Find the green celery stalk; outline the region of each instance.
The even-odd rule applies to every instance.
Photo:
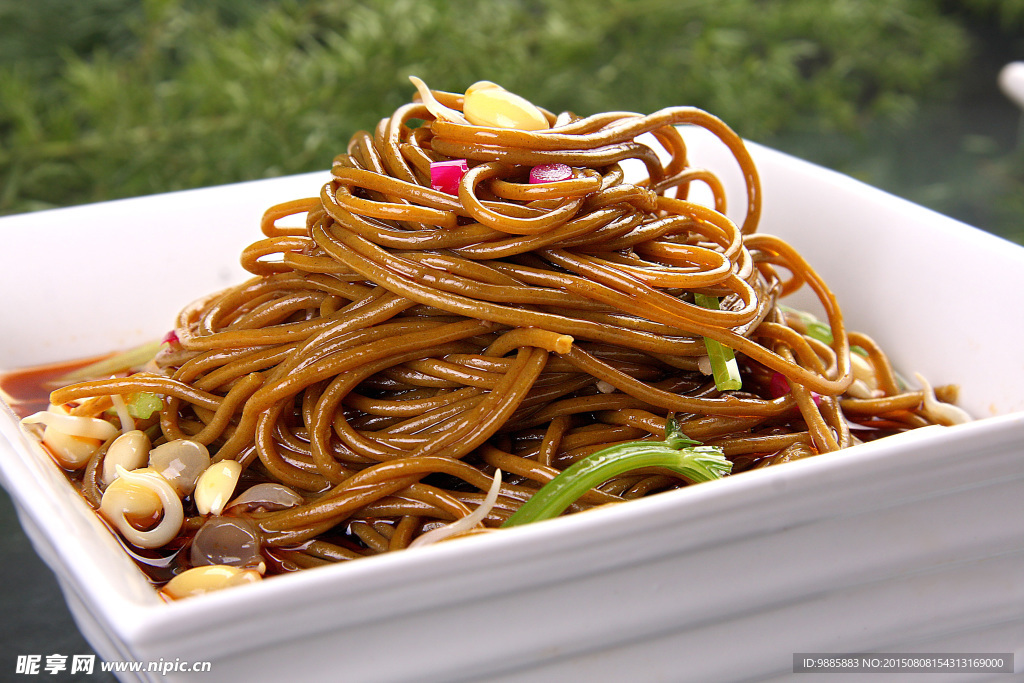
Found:
[[[587,491],[607,480],[634,470],[650,467],[667,468],[682,475],[694,483],[718,479],[731,471],[732,463],[726,459],[719,448],[700,445],[680,432],[674,419],[670,418],[666,424],[667,437],[664,441],[640,441],[611,446],[581,459],[553,478],[519,508],[502,526],[507,527],[517,526],[558,516]]]
[[[148,392],[138,392],[128,396],[126,402],[129,413],[133,417],[139,419],[149,419],[154,412],[159,412],[163,407],[162,399],[156,394]]]
[[[164,342],[156,341],[144,344],[106,358],[77,369],[58,378],[55,382],[61,385],[71,384],[80,381],[93,379],[110,375],[142,366],[154,358]]]
[[[716,340],[704,337],[705,346],[710,360],[714,379],[716,386],[720,391],[737,390],[742,389],[742,383],[734,352],[731,348],[726,347]],[[711,296],[698,293],[694,293],[694,300],[697,305],[712,310],[720,310],[718,297]]]

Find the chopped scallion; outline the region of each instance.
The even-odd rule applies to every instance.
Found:
[[[828,345],[832,345],[834,340],[831,328],[829,325],[817,320],[807,322],[806,334],[811,337]]]
[[[711,365],[713,375],[716,386],[720,391],[737,390],[741,389],[742,383],[738,367],[733,350],[710,338],[704,337],[705,345]],[[694,302],[705,309],[720,310],[719,298],[694,292]]]
[[[805,324],[805,333],[812,338],[831,346],[834,341],[834,337],[830,325],[822,321],[813,314],[780,304],[780,308],[785,311],[796,315]]]

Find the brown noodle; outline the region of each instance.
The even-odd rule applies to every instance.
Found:
[[[581,118],[544,112],[553,129],[533,132],[437,121],[423,104],[414,101],[351,140],[318,196],[269,208],[261,225],[264,236],[240,257],[254,278],[184,309],[174,325],[179,342],[159,357],[160,371],[82,383],[54,391],[51,402],[59,405],[89,397],[150,391],[165,397],[159,427],[165,439],[190,438],[209,446],[216,460],[237,459],[246,466],[243,482],[277,481],[302,492],[306,503],[287,510],[252,513],[282,567],[304,567],[403,548],[422,531],[465,515],[480,502],[497,467],[507,475],[487,524],[494,527],[568,464],[613,443],[665,437],[665,417],[675,413],[686,435],[722,449],[737,471],[846,448],[870,433],[884,434],[927,423],[920,413],[921,393],[901,388],[884,355],[867,336],[847,334],[840,309],[828,287],[797,251],[777,237],[756,233],[762,199],[757,171],[740,138],[717,118],[691,107],[670,108],[648,115],[615,112]],[[739,227],[726,217],[723,187],[710,171],[689,167],[680,124],[702,126],[723,141],[739,165],[746,187],[746,216]],[[685,485],[685,480],[658,471],[621,476],[591,490],[570,512]],[[699,368],[705,336],[738,352],[744,389],[722,393]],[[777,300],[806,284],[818,298],[833,335],[831,345],[818,340]],[[866,349],[880,386],[877,397],[851,398],[850,341]],[[466,158],[470,168],[455,196],[430,188],[430,162]],[[543,184],[526,182],[531,166],[556,162],[572,166],[572,179]],[[686,199],[694,181],[712,189],[714,209]],[[775,372],[785,377],[793,391],[773,398],[768,383]],[[620,162],[639,161],[647,177],[629,182]],[[721,311],[695,305],[694,292],[721,297]],[[444,105],[461,110],[462,95],[433,92]],[[636,137],[650,132],[667,154],[662,157]],[[303,214],[305,226],[289,228],[282,219]]]

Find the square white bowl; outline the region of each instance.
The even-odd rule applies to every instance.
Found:
[[[165,605],[47,456],[21,432],[12,411],[0,404],[0,473],[36,550],[54,571],[81,631],[105,660],[212,662],[210,675],[121,673],[123,680],[502,680],[765,680],[792,674],[794,653],[871,651],[1016,652],[1018,673],[1024,660],[1024,249],[830,171],[752,144],[764,186],[763,232],[779,234],[801,251],[834,289],[851,327],[876,337],[905,375],[919,370],[935,383],[958,383],[962,406],[980,420],[956,427],[924,429],[820,457],[750,472],[615,507],[495,534],[311,571]],[[312,174],[0,218],[0,246],[8,264],[0,273],[0,370],[97,354],[160,337],[184,303],[244,278],[237,254],[259,236],[258,217],[274,202],[316,194],[326,175]],[[700,132],[686,131],[695,163],[721,171],[735,205],[742,206],[738,175],[721,147]],[[195,253],[186,244],[200,238],[206,246]]]

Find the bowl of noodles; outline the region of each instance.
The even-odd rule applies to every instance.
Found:
[[[3,273],[5,335],[0,342],[5,446],[0,471],[34,547],[53,570],[82,631],[104,659],[158,664],[125,680],[189,679],[189,665],[206,661],[215,679],[474,680],[576,680],[584,676],[711,680],[764,679],[792,672],[797,652],[1015,652],[1024,644],[1024,546],[1020,539],[1024,485],[1024,371],[1017,346],[1024,329],[1024,249],[836,174],[745,141],[712,115],[684,106],[649,114],[556,115],[486,82],[454,94],[419,84],[409,103],[352,139],[326,172],[8,217],[0,221],[3,251],[20,255]]]

